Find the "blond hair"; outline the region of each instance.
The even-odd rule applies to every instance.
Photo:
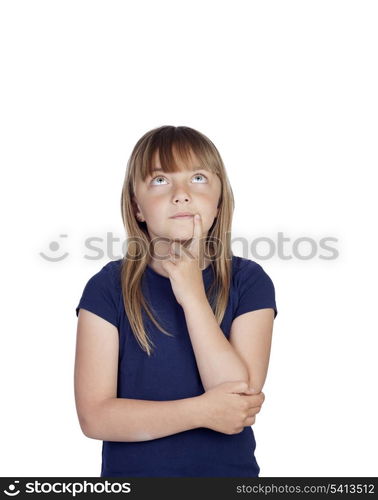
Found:
[[[137,142],[128,161],[121,197],[121,209],[123,222],[128,239],[126,255],[122,258],[121,274],[122,292],[124,305],[134,336],[141,347],[150,356],[153,344],[148,337],[143,324],[142,307],[156,327],[165,334],[173,336],[156,321],[141,289],[141,281],[148,264],[148,252],[150,241],[146,223],[137,221],[136,216],[135,193],[137,174],[144,182],[153,169],[153,155],[157,152],[163,172],[178,172],[179,168],[174,159],[174,152],[184,163],[189,159],[192,151],[195,155],[201,168],[208,170],[218,175],[222,188],[218,205],[219,209],[218,214],[208,232],[205,244],[206,256],[211,259],[211,265],[215,275],[210,288],[206,293],[218,324],[222,322],[227,307],[231,278],[232,255],[230,239],[234,200],[233,194],[221,156],[212,141],[203,134],[192,128],[183,126],[162,126],[146,132]],[[140,246],[142,246],[142,252],[139,258]]]

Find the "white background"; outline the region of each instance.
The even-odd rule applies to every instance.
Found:
[[[100,476],[102,442],[86,438],[80,429],[74,402],[73,377],[77,317],[74,313],[86,281],[110,260],[121,257],[121,244],[125,239],[120,210],[120,195],[127,160],[136,141],[147,131],[161,125],[188,125],[206,134],[217,146],[225,163],[236,200],[232,238],[243,236],[250,242],[261,236],[277,243],[280,232],[286,239],[283,258],[276,249],[270,259],[244,253],[236,243],[233,252],[259,262],[275,283],[278,314],[275,323],[269,371],[264,390],[266,400],[254,426],[261,476],[377,476],[377,329],[375,316],[377,295],[376,177],[377,161],[377,3],[372,1],[170,1],[2,1],[0,5],[1,101],[2,328],[0,354],[2,413],[1,476]],[[102,259],[84,246],[87,237],[101,237]],[[331,253],[321,248],[321,238],[335,238],[336,258],[323,259]],[[68,252],[67,258],[55,263],[40,257],[40,251],[52,257]],[[309,238],[315,255],[309,259],[310,243],[293,244],[299,238]],[[107,232],[120,240],[105,246]],[[262,257],[267,253],[266,243],[257,246]],[[55,240],[58,250],[48,248]]]

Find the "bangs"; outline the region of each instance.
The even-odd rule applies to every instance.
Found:
[[[214,153],[214,145],[209,145],[210,140],[198,132],[188,127],[163,127],[156,130],[154,134],[150,137],[145,146],[145,150],[140,159],[139,170],[142,180],[145,181],[147,177],[152,175],[154,168],[158,168],[154,161],[156,154],[163,172],[170,173],[185,170],[203,169],[221,176],[221,168],[216,153]]]

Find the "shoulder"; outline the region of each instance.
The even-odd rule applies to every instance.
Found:
[[[237,285],[239,284],[247,279],[249,280],[258,279],[259,277],[264,275],[270,279],[268,275],[261,265],[255,261],[242,257],[236,256],[232,256],[232,273],[233,279]]]
[[[76,315],[78,316],[80,307],[86,309],[102,317],[116,326],[119,324],[119,310],[120,298],[122,293],[121,288],[121,278],[120,274],[122,259],[115,261],[110,261],[88,279],[81,296],[79,303],[76,308]]]
[[[116,281],[121,278],[120,277],[123,259],[119,259],[117,260],[113,260],[104,265],[99,272],[103,275],[107,275],[111,277],[111,279],[112,279]]]
[[[275,297],[275,288],[272,280],[260,264],[252,260],[240,257],[233,256],[233,273],[232,277],[234,289],[237,296],[238,305],[235,314],[235,317],[245,312],[265,308],[272,307],[275,311],[275,317],[277,314],[277,309]]]
[[[116,295],[121,289],[121,271],[122,259],[110,261],[104,265],[94,274],[90,277],[87,283],[87,286],[94,288],[100,289],[104,291],[109,291],[112,295]]]

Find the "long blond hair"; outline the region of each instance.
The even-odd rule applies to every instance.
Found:
[[[153,169],[153,154],[157,152],[163,172],[178,172],[179,168],[174,159],[174,151],[183,162],[189,160],[191,151],[195,154],[201,168],[217,174],[221,182],[222,189],[218,205],[219,209],[218,214],[208,232],[205,244],[206,256],[210,259],[214,272],[214,279],[210,288],[206,293],[218,324],[222,322],[228,301],[231,278],[231,263],[232,255],[230,239],[232,219],[234,207],[234,197],[221,156],[212,141],[203,134],[192,128],[184,126],[162,126],[146,132],[137,142],[128,161],[121,197],[121,209],[123,222],[127,236],[127,251],[122,260],[121,273],[122,290],[124,306],[134,335],[143,350],[150,356],[153,343],[148,337],[143,324],[142,307],[156,327],[165,334],[173,336],[156,321],[141,289],[141,280],[148,264],[148,251],[150,247],[150,239],[145,222],[137,221],[136,216],[135,192],[137,173],[144,182]]]

